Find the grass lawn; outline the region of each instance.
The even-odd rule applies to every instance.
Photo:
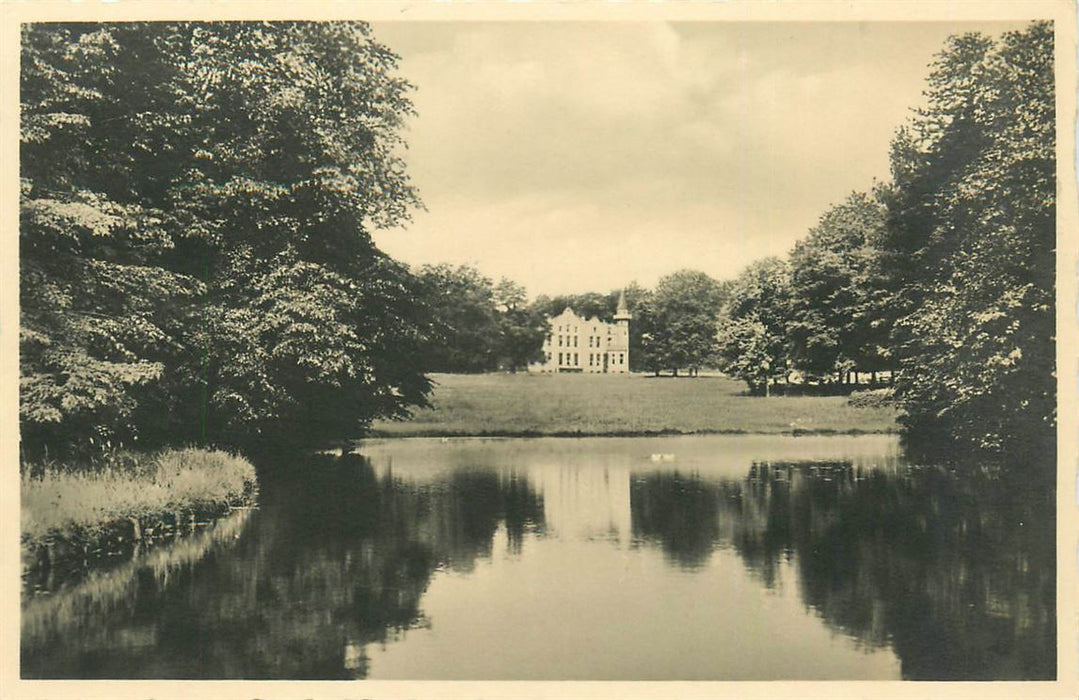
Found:
[[[433,408],[416,411],[410,421],[376,421],[372,433],[379,436],[542,435],[624,435],[666,433],[824,433],[891,432],[896,430],[896,411],[889,407],[855,407],[844,397],[752,397],[743,395],[745,384],[725,377],[673,378],[635,375],[523,374],[434,375]]]

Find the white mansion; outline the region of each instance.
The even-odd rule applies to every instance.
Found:
[[[631,319],[623,292],[620,296],[613,324],[594,318],[583,319],[568,307],[559,315],[549,319],[550,329],[542,347],[544,360],[529,366],[530,372],[627,373],[629,366],[629,323]]]

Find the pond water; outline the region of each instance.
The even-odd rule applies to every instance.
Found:
[[[385,440],[365,442],[354,456],[307,456],[264,471],[258,510],[238,512],[199,533],[38,593],[25,589],[22,611],[22,674],[24,678],[559,679],[642,680],[889,679],[1054,678],[1056,657],[1053,487],[1027,478],[1009,481],[909,464],[894,437],[695,436],[662,438]]]

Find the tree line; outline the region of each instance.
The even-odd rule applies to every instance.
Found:
[[[431,371],[516,371],[538,358],[548,318],[568,306],[580,314],[612,320],[620,290],[528,299],[524,288],[508,279],[495,283],[468,266],[437,265],[411,270],[377,250],[370,231],[404,222],[419,201],[400,156],[404,120],[412,114],[409,84],[395,75],[398,59],[359,22],[213,23],[27,24],[22,32],[20,183],[20,415],[22,448],[32,451],[125,441],[243,446],[283,439],[312,443],[358,436],[375,418],[402,416],[427,400]],[[931,69],[924,107],[898,132],[891,146],[891,178],[830,208],[786,257],[757,260],[731,281],[684,269],[662,278],[652,290],[629,283],[631,369],[659,374],[719,367],[761,394],[784,382],[840,386],[860,376],[889,377],[907,430],[995,450],[1051,446],[1055,429],[1055,131],[1052,24],[1039,22],[995,40],[974,33],[950,38]]]
[[[424,265],[416,272],[419,282],[419,295],[433,315],[432,333],[421,354],[424,371],[472,373],[493,371],[501,368],[515,372],[536,359],[547,331],[546,316],[534,305],[528,304],[526,288],[504,277],[497,284],[470,265]]]
[[[1052,24],[1038,22],[995,39],[972,33],[950,38],[930,69],[924,105],[896,134],[890,150],[891,179],[832,206],[786,256],[753,261],[735,279],[719,281],[699,271],[682,270],[662,278],[652,290],[631,282],[625,289],[631,312],[630,369],[673,375],[713,366],[746,382],[752,394],[767,394],[780,384],[843,394],[859,382],[890,386],[907,431],[930,442],[1025,455],[1054,453],[1056,416],[1055,363],[1055,128]],[[537,317],[556,314],[568,305],[580,314],[611,321],[619,291],[537,298],[532,305]]]
[[[759,392],[797,372],[810,382],[846,382],[853,372],[892,372],[906,430],[931,442],[955,444],[1026,456],[1056,453],[1055,309],[1056,187],[1053,24],[1038,21],[1022,31],[1007,32],[997,40],[975,33],[951,37],[933,64],[925,93],[926,103],[895,136],[890,151],[891,179],[830,208],[786,259],[772,258],[751,263],[733,282],[718,325],[718,353],[723,367]]]
[[[663,277],[653,290],[634,282],[613,291],[554,295],[541,294],[529,302],[525,288],[505,278],[496,283],[471,266],[426,265],[417,271],[426,305],[435,312],[435,337],[423,353],[423,364],[428,371],[469,373],[502,370],[515,372],[543,359],[541,350],[544,337],[550,332],[548,319],[569,308],[582,317],[612,323],[622,293],[634,317],[630,325],[630,368],[635,371],[670,372],[676,375],[684,369],[692,373],[704,367],[715,367],[716,324],[727,286],[699,271],[682,270]]]

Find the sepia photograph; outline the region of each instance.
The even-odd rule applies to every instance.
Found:
[[[1075,585],[1075,347],[1057,347],[1075,326],[1074,5],[1045,3],[980,14],[942,2],[913,17],[852,11],[741,16],[734,5],[707,13],[514,13],[374,11],[226,17],[214,12],[149,15],[84,7],[80,14],[7,14],[5,173],[6,284],[2,330],[10,422],[5,420],[10,610],[4,684],[15,697],[83,697],[81,681],[365,681],[301,696],[376,697],[380,681],[691,681],[676,692],[705,692],[715,682],[894,682],[899,691],[946,696],[952,681],[1009,681],[1013,698],[1075,694]],[[564,688],[413,684],[407,697],[517,697]],[[221,697],[200,684],[124,685],[124,697]]]

